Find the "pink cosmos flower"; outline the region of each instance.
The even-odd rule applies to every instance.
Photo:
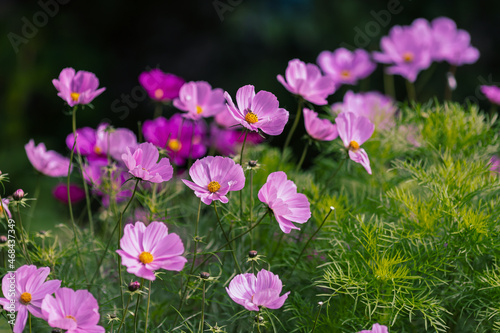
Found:
[[[369,138],[370,138],[374,131],[375,127],[367,117],[359,116],[352,112],[343,112],[336,119],[337,128],[339,135],[342,140],[345,147],[348,151],[350,159],[357,163],[360,163],[371,176],[372,173],[368,156],[364,149],[359,147]]]
[[[99,81],[93,73],[85,71],[78,71],[75,75],[75,70],[72,68],[66,68],[61,71],[58,79],[51,80],[53,84],[58,91],[58,96],[67,102],[70,107],[72,107],[78,104],[89,104],[92,100],[103,92],[105,88],[98,89]]]
[[[323,105],[327,104],[326,98],[330,95],[334,93],[335,89],[334,83],[331,77],[322,75],[320,70],[315,64],[306,64],[298,59],[289,60],[288,66],[285,73],[286,81],[281,74],[277,76],[278,81],[291,93],[302,96],[305,100],[318,105]]]
[[[282,288],[282,283],[278,276],[269,271],[262,269],[256,275],[249,273],[236,275],[231,281],[226,290],[232,300],[238,304],[243,306],[250,311],[259,311],[260,306],[272,309],[277,309],[283,306],[284,303],[290,293],[290,290],[281,296],[280,295]]]
[[[25,146],[26,153],[29,160],[35,169],[45,175],[52,177],[58,177],[67,176],[70,162],[68,158],[66,158],[54,151],[47,151],[45,145],[42,143],[35,147],[34,139],[31,139]]]
[[[481,92],[488,98],[490,102],[495,104],[500,105],[500,88],[496,86],[492,86],[482,85],[480,88]]]
[[[318,113],[306,108],[303,109],[304,115],[305,127],[307,132],[310,136],[316,140],[323,141],[331,141],[337,138],[338,134],[337,130],[336,125],[331,123],[328,119],[322,119],[318,118]]]
[[[278,135],[282,133],[289,117],[289,112],[283,108],[279,108],[279,103],[275,95],[266,91],[259,91],[256,95],[254,85],[247,85],[239,88],[236,95],[237,107],[235,105],[229,93],[225,92],[225,96],[228,110],[237,122],[250,131],[256,131],[261,130],[265,133],[271,135]]]
[[[362,49],[357,49],[352,52],[344,48],[337,48],[334,52],[324,51],[320,53],[317,59],[317,63],[324,73],[330,76],[333,80],[336,87],[345,84],[355,85],[358,80],[365,78],[371,74],[376,69],[376,64],[371,60],[368,52]]]
[[[2,198],[0,202],[0,219],[3,219],[5,216],[4,212],[7,214],[8,218],[12,218],[12,215],[8,207],[9,203],[10,203],[9,199],[3,198]]]
[[[173,177],[173,169],[169,162],[168,158],[162,158],[158,163],[159,153],[156,147],[152,143],[146,142],[141,144],[135,149],[126,148],[126,153],[121,156],[129,171],[129,173],[138,178],[155,183],[159,183],[167,181]]]
[[[54,187],[52,193],[55,198],[59,201],[65,204],[68,204],[67,184],[63,183],[60,183]],[[84,199],[85,197],[85,192],[83,188],[74,184],[70,184],[70,195],[71,203],[75,203],[80,201]]]
[[[259,191],[258,196],[259,200],[269,206],[273,213],[281,229],[285,233],[290,233],[291,229],[301,230],[291,222],[304,223],[311,217],[310,204],[306,196],[301,193],[297,193],[297,187],[291,180],[287,180],[287,176],[285,172],[279,171],[271,173],[268,177],[267,181]]]
[[[124,234],[120,241],[120,250],[115,251],[121,256],[123,265],[127,267],[127,272],[149,280],[155,280],[154,270],[163,269],[173,271],[181,271],[188,260],[181,256],[184,252],[184,246],[181,239],[177,234],[173,233],[168,234],[168,228],[164,223],[153,221],[146,227],[143,222],[137,221],[135,225],[129,224],[125,225]]]
[[[470,34],[466,31],[461,29],[457,29],[456,23],[448,17],[440,17],[433,20],[431,24],[432,25],[433,47],[433,58],[437,61],[446,61],[452,65],[459,66],[465,64],[471,64],[476,62],[480,55],[478,50],[470,45]]]
[[[5,311],[17,312],[16,320],[13,331],[15,333],[22,333],[26,324],[28,316],[28,312],[34,316],[40,318],[44,318],[41,307],[44,297],[53,293],[60,287],[61,281],[55,280],[45,281],[50,272],[50,268],[46,267],[37,268],[35,265],[25,265],[18,268],[15,272],[6,274],[2,280],[2,291],[5,298],[0,298],[0,305],[2,305]]]
[[[499,174],[500,174],[500,157],[495,155],[491,157],[490,164],[490,170]]]
[[[185,118],[197,120],[203,117],[208,117],[213,116],[222,111],[225,107],[223,90],[219,88],[213,89],[209,83],[202,81],[190,82],[184,84],[180,90],[179,97],[175,99],[173,103],[175,107],[188,113],[183,115]]]
[[[183,179],[184,184],[194,191],[195,195],[200,198],[203,203],[210,205],[214,199],[226,204],[229,200],[226,196],[229,191],[239,191],[245,186],[245,177],[241,165],[237,164],[230,158],[218,156],[208,156],[196,161],[189,170],[189,174],[193,182]]]
[[[388,333],[388,329],[386,326],[376,323],[375,325],[374,323],[371,330],[365,330],[358,332],[361,333]]]
[[[153,69],[148,72],[142,72],[139,76],[139,81],[142,86],[146,91],[151,98],[157,101],[164,102],[172,100],[179,96],[179,92],[182,86],[185,82],[185,80],[173,74],[165,73],[159,69]]]
[[[86,290],[73,290],[69,288],[61,288],[55,292],[55,297],[49,294],[43,300],[41,308],[43,315],[48,324],[52,327],[63,329],[67,333],[105,333],[105,329],[97,324],[100,318],[98,302],[90,292]]]
[[[344,96],[343,102],[332,104],[332,111],[337,114],[344,112],[352,112],[360,116],[363,116],[367,118],[380,130],[384,130],[392,128],[395,124],[394,116],[397,110],[397,107],[391,98],[375,91],[362,93],[355,93],[349,90]]]
[[[432,46],[433,42],[431,29],[428,21],[424,19],[418,19],[413,22],[411,26],[395,26],[391,28],[389,35],[381,38],[381,46],[382,52],[373,52],[374,59],[379,62],[394,65],[387,69],[389,74],[397,74],[402,76],[411,82],[415,81],[420,71],[429,67],[432,61]]]

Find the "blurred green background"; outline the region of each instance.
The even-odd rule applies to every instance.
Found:
[[[153,107],[138,86],[137,76],[146,69],[157,67],[190,80],[204,80],[233,94],[244,84],[254,84],[257,90],[268,90],[277,95],[281,106],[295,113],[295,100],[276,80],[276,74],[283,74],[289,60],[294,58],[313,63],[322,50],[333,50],[341,46],[362,47],[370,51],[379,50],[379,40],[396,24],[407,25],[420,16],[429,20],[441,15],[455,19],[459,28],[469,31],[473,45],[481,51],[481,57],[476,64],[463,66],[457,70],[458,89],[454,93],[453,100],[479,102],[482,108],[489,110],[491,106],[479,92],[479,85],[500,82],[498,58],[500,29],[498,24],[499,2],[491,1],[370,0],[331,1],[325,0],[233,0],[153,1],[141,2],[126,0],[58,0],[25,1],[1,0],[0,5],[0,74],[0,171],[10,173],[11,181],[5,190],[8,195],[19,187],[33,195],[37,178],[25,154],[23,146],[32,138],[46,144],[47,148],[68,154],[64,139],[71,130],[71,118],[65,114],[65,107],[51,82],[64,67],[95,72],[106,91],[94,101],[95,109],[78,113],[78,127],[89,126],[95,127],[104,120],[117,127],[128,127],[137,132],[137,122],[153,117]],[[41,197],[32,231],[54,224],[67,208],[51,199],[50,190],[60,180],[42,177]],[[420,101],[425,101],[435,95],[441,100],[443,96],[447,63],[433,64],[431,76],[420,75],[417,84]],[[364,90],[383,90],[382,67],[378,66],[376,72],[362,85]],[[348,88],[359,92],[359,86],[341,88],[328,100],[333,103],[341,100]],[[395,77],[398,100],[405,99],[404,81],[401,77]],[[386,18],[382,13],[392,6],[399,11]],[[272,139],[271,144],[281,144],[281,138]],[[127,107],[127,94],[132,102]]]

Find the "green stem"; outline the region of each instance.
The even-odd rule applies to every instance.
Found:
[[[304,161],[307,153],[308,148],[310,144],[310,139],[306,145],[305,146],[302,155],[296,168],[296,172],[299,172]]]
[[[257,328],[259,333],[261,333],[260,326],[260,315],[261,309],[259,305],[259,310],[257,316]]]
[[[348,157],[348,155],[346,155],[341,161],[339,165],[333,175],[328,179],[322,192],[320,193],[319,198],[320,199],[325,195],[331,182],[336,176],[340,170],[347,159]]]
[[[314,333],[317,323],[320,313],[322,308],[323,302],[319,302],[320,307],[319,308],[316,316],[315,319],[313,327],[311,333]]]
[[[455,87],[450,87],[449,80],[449,76],[451,76],[454,78],[455,78],[456,70],[457,70],[457,66],[453,65],[450,65],[450,68],[447,74],[446,80],[445,91],[444,100],[446,101],[450,101],[452,97],[452,93]]]
[[[294,122],[290,131],[286,139],[283,149],[278,169],[280,169],[280,168],[284,161],[283,161],[286,150],[297,127],[299,122],[304,100],[301,96],[299,96],[297,113],[296,114]]]
[[[149,312],[150,304],[151,288],[151,284],[152,284],[151,280],[149,281],[148,292],[147,308],[146,311],[146,320],[144,333],[147,333],[148,323]]]
[[[77,154],[77,160],[80,168],[83,185],[85,194],[87,211],[88,216],[89,220],[90,233],[92,237],[94,234],[94,227],[93,218],[92,214],[90,197],[87,183],[85,180],[84,173],[83,164],[80,153],[78,151]]]
[[[155,106],[154,114],[154,118],[160,117],[162,114],[162,113],[163,108],[161,102],[157,102]]]
[[[205,306],[205,296],[206,292],[205,283],[206,283],[205,279],[203,279],[202,296],[202,304],[201,317],[200,328],[200,332],[203,333],[204,331],[204,324]]]
[[[31,313],[28,313],[29,325],[29,332],[31,333],[32,331],[32,326],[31,317]]]
[[[245,128],[244,133],[245,131],[245,135],[240,155],[240,164],[242,167],[243,169],[243,156],[245,144],[247,139],[248,129]],[[244,219],[243,218],[243,189],[241,189],[239,194],[240,204],[240,220]],[[232,231],[232,228],[231,229]]]
[[[20,206],[18,202],[17,207],[18,217],[20,225],[20,237],[23,250],[25,256],[27,261],[31,266],[32,262],[31,259],[27,250],[26,243],[26,241],[24,237],[24,230],[21,217],[20,210]]]
[[[387,71],[387,66],[384,66],[384,71],[383,78],[384,88],[385,94],[395,99],[396,94],[395,93],[394,76],[390,74],[387,74],[386,69]]]
[[[31,225],[32,218],[33,218],[38,199],[40,192],[40,179],[42,176],[43,175],[39,172],[37,172],[37,177],[36,181],[35,190],[33,198],[35,198],[35,199],[32,205],[30,211],[26,225],[27,229],[29,229]]]
[[[250,197],[249,204],[250,206],[249,211],[250,215],[249,222],[249,228],[250,232],[249,236],[250,240],[250,248],[252,251],[253,247],[253,235],[251,231],[252,228],[253,214],[252,210],[253,206],[253,170],[251,169],[249,170],[250,184]]]
[[[219,226],[220,227],[228,245],[232,255],[235,263],[237,267],[240,274],[242,273],[239,263],[236,257],[235,253],[233,249],[230,241],[222,225],[217,209],[216,205],[216,201],[213,201],[214,210],[217,217],[217,219]]]
[[[406,84],[406,86],[409,102],[415,102],[416,100],[416,92],[414,83],[410,82],[409,80],[405,80]]]
[[[138,312],[140,304],[141,297],[141,293],[138,293],[137,297],[137,301],[135,310],[134,319],[134,333],[137,333],[138,315],[139,316]],[[141,287],[143,286],[144,282],[144,278],[141,278]]]
[[[117,331],[117,333],[119,333],[124,322],[126,317],[127,312],[132,296],[132,294],[130,294],[126,306],[122,315],[122,319]]]

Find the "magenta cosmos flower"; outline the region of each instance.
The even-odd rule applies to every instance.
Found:
[[[142,72],[139,76],[139,81],[142,86],[146,91],[151,98],[157,101],[164,102],[172,100],[179,96],[179,92],[182,86],[185,82],[185,80],[173,74],[165,73],[159,69],[153,69],[147,72]]]
[[[384,130],[388,129],[394,126],[395,122],[394,118],[397,108],[393,100],[389,97],[375,91],[362,93],[355,93],[349,90],[344,96],[343,102],[332,104],[332,110],[335,114],[339,114],[343,112],[352,112],[360,116],[363,116],[367,118],[375,125],[377,129]]]
[[[49,294],[43,300],[41,308],[45,319],[51,327],[63,329],[67,333],[105,333],[105,329],[97,324],[100,318],[98,302],[90,292],[86,290],[73,290],[69,288],[61,288],[55,292],[55,297]]]
[[[67,176],[69,168],[70,160],[64,157],[58,153],[54,151],[47,151],[45,146],[42,142],[36,147],[34,141],[32,138],[25,146],[26,153],[29,160],[35,169],[45,175],[52,177],[58,177]]]
[[[490,102],[495,104],[500,105],[500,88],[496,86],[492,86],[482,85],[480,88],[481,92],[487,97]]]
[[[349,156],[351,160],[362,165],[371,176],[372,173],[369,159],[365,150],[359,147],[369,138],[370,138],[374,131],[375,127],[367,117],[359,116],[352,112],[343,112],[336,119],[337,129],[340,137],[345,147],[348,151]]]
[[[361,333],[388,333],[388,329],[386,326],[376,323],[375,325],[374,323],[371,330],[365,330],[358,332]]]
[[[208,205],[217,200],[227,204],[228,200],[226,196],[229,191],[238,191],[244,188],[245,182],[244,172],[241,165],[237,164],[230,158],[218,156],[208,156],[196,161],[189,170],[189,174],[193,182],[183,179],[184,184],[194,191],[195,195],[200,198],[202,202]]]
[[[338,133],[335,124],[331,123],[328,119],[322,119],[318,118],[318,113],[306,108],[303,109],[304,115],[305,128],[307,132],[313,139],[321,141],[331,141],[338,137]]]
[[[183,85],[179,92],[179,96],[173,103],[175,107],[187,113],[183,115],[185,118],[197,120],[203,117],[211,117],[222,111],[225,107],[223,90],[219,88],[213,89],[209,83],[202,81],[196,82],[189,82]]]
[[[381,63],[392,64],[386,71],[390,74],[397,74],[402,76],[411,82],[415,81],[420,71],[429,67],[432,61],[432,46],[433,42],[432,33],[429,23],[424,19],[418,19],[413,22],[411,26],[395,26],[390,30],[389,35],[381,38],[381,46],[382,52],[374,52],[373,56],[375,60]]]
[[[297,188],[293,181],[287,180],[287,176],[285,172],[279,171],[269,174],[267,181],[259,191],[258,196],[259,200],[269,206],[273,213],[281,229],[285,233],[290,233],[291,229],[301,230],[291,222],[304,223],[311,217],[310,204],[306,196],[301,193],[297,193]]]
[[[358,80],[365,78],[371,74],[376,69],[376,64],[371,60],[368,52],[362,49],[357,49],[352,52],[344,48],[337,48],[334,52],[326,51],[321,52],[317,58],[317,62],[322,71],[333,79],[335,86],[337,87],[343,84],[355,85]]]
[[[93,73],[85,71],[78,71],[75,75],[75,70],[72,68],[66,68],[61,71],[58,79],[51,80],[53,84],[58,91],[58,96],[64,100],[72,107],[78,104],[89,104],[92,100],[103,92],[105,88],[98,89],[99,85],[99,81]]]
[[[146,142],[141,144],[135,149],[126,148],[126,153],[121,156],[131,175],[137,178],[155,183],[159,183],[167,181],[172,178],[173,173],[173,169],[169,162],[168,158],[162,158],[158,163],[159,153],[156,147],[152,143]]]
[[[302,96],[305,100],[318,105],[323,105],[327,104],[326,98],[335,92],[335,86],[333,80],[328,76],[323,76],[319,68],[313,64],[306,64],[298,59],[294,59],[289,62],[285,73],[286,81],[281,74],[277,76],[278,81],[291,93]]]
[[[500,157],[495,155],[493,155],[490,160],[490,170],[499,174],[500,174]]]
[[[10,203],[9,199],[3,198],[2,198],[0,202],[0,219],[2,219],[5,217],[5,213],[7,214],[8,218],[12,218],[12,215],[8,207],[9,203]]]
[[[250,131],[256,131],[261,130],[265,133],[271,135],[278,135],[282,133],[289,117],[289,112],[283,108],[279,108],[279,103],[275,95],[266,91],[259,91],[256,95],[254,85],[247,85],[239,88],[236,95],[237,107],[235,105],[229,93],[225,92],[225,96],[228,110],[237,122]]]
[[[432,20],[432,33],[434,42],[432,50],[434,61],[446,61],[452,65],[459,66],[465,64],[471,64],[476,62],[480,55],[478,50],[470,45],[470,34],[464,30],[458,29],[455,22],[449,18],[445,17],[440,17]]]
[[[54,197],[59,201],[65,204],[68,204],[68,199],[67,184],[61,183],[54,187],[52,193]],[[83,188],[74,184],[70,184],[69,188],[70,190],[70,197],[71,203],[75,203],[80,201],[85,198],[85,192]]]
[[[169,234],[167,226],[161,222],[152,222],[146,227],[143,222],[137,221],[135,225],[127,224],[124,230],[124,234],[120,241],[120,250],[115,251],[121,256],[123,265],[127,267],[127,272],[149,280],[155,280],[154,270],[162,269],[173,271],[181,271],[188,260],[181,255],[184,253],[184,246],[179,236],[174,233]]]
[[[50,268],[46,267],[38,268],[33,265],[25,265],[18,268],[14,273],[7,273],[2,280],[2,291],[5,298],[0,298],[0,305],[2,305],[5,311],[17,312],[16,320],[13,331],[15,333],[22,333],[25,327],[29,311],[34,316],[40,318],[44,318],[41,308],[44,297],[53,293],[60,287],[61,281],[55,280],[45,281],[50,272]]]
[[[287,292],[281,296],[280,295],[282,288],[282,283],[278,276],[264,269],[263,269],[257,273],[257,278],[254,274],[250,273],[236,275],[231,281],[226,290],[233,301],[243,306],[250,311],[259,311],[259,307],[263,307],[271,309],[277,309],[282,307],[290,292]]]

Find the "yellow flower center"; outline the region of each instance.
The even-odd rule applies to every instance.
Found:
[[[154,93],[155,98],[157,99],[161,99],[163,97],[164,93],[162,89],[156,89]]]
[[[75,317],[71,315],[67,315],[67,316],[64,317],[70,319],[71,319],[75,321],[76,323],[76,318]]]
[[[340,74],[342,78],[347,79],[351,76],[350,73],[350,71],[346,70],[342,70]]]
[[[100,147],[96,146],[95,145],[94,152],[99,155],[100,154],[102,153],[102,149]]]
[[[253,124],[258,122],[258,118],[257,115],[250,111],[245,115],[245,119],[249,124]]]
[[[74,102],[77,102],[79,98],[80,94],[81,93],[74,92],[70,94],[70,96]]]
[[[0,203],[0,214],[2,214],[4,210],[4,209],[1,202]],[[0,218],[4,217],[2,216],[4,215],[0,216]]]
[[[179,140],[175,139],[170,139],[168,142],[168,146],[172,151],[176,152],[180,150],[181,148],[181,144]]]
[[[154,259],[152,254],[148,252],[142,252],[139,256],[139,260],[144,264],[148,264],[152,262],[153,260]]]
[[[20,299],[20,300],[23,305],[26,305],[30,303],[32,299],[31,293],[25,292],[21,294]]]
[[[201,114],[203,111],[202,107],[198,105],[197,104],[196,109],[197,114]]]
[[[211,181],[208,185],[207,187],[210,192],[213,193],[219,190],[221,186],[220,185],[217,181]]]
[[[411,52],[405,52],[403,55],[403,61],[407,63],[409,63],[413,61],[414,57],[413,53]]]
[[[355,141],[351,141],[348,148],[353,151],[356,152],[358,149],[359,151],[360,145]]]

